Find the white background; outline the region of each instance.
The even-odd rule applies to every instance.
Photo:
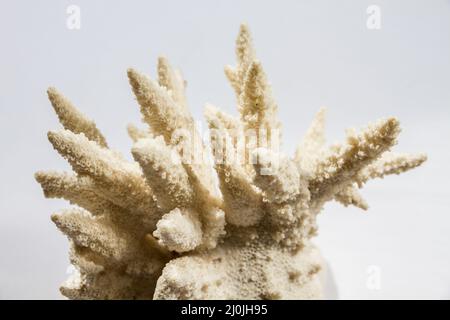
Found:
[[[39,185],[34,181],[33,174],[38,169],[70,169],[46,140],[46,131],[60,127],[46,96],[46,87],[54,85],[67,95],[83,112],[94,118],[112,146],[129,156],[130,141],[124,128],[128,122],[139,123],[140,116],[126,77],[126,69],[131,66],[154,76],[157,56],[164,53],[174,65],[181,67],[188,82],[188,98],[193,115],[200,120],[205,102],[211,102],[235,114],[234,96],[223,74],[223,65],[234,62],[234,42],[240,22],[247,21],[254,35],[257,52],[270,78],[280,109],[279,115],[284,125],[284,149],[291,154],[319,106],[328,106],[328,136],[332,142],[342,139],[346,127],[363,125],[382,116],[395,115],[401,120],[403,130],[396,150],[406,152],[427,152],[430,160],[422,167],[403,175],[369,183],[363,192],[372,208],[366,213],[332,203],[327,204],[319,219],[320,235],[315,240],[331,265],[341,298],[450,298],[450,196],[449,192],[450,82],[450,0],[412,1],[260,1],[57,1],[1,1],[0,6],[0,298],[61,298],[57,287],[65,279],[68,265],[67,242],[49,219],[51,213],[68,205],[63,201],[44,199]],[[81,30],[69,30],[66,26],[66,7],[76,3],[81,9]],[[371,3],[381,7],[381,30],[368,30],[366,9]],[[372,291],[367,285],[368,268],[373,265],[381,271],[381,289]]]

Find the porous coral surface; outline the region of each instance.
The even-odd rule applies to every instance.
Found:
[[[210,133],[210,146],[203,141],[188,110],[185,94],[186,83],[178,70],[172,68],[165,57],[158,58],[157,82],[132,69],[128,70],[129,81],[141,110],[146,130],[129,125],[128,132],[134,143],[131,152],[135,161],[130,162],[117,152],[109,148],[105,138],[93,122],[74,107],[69,100],[52,87],[48,91],[48,96],[64,129],[48,132],[48,138],[53,146],[70,164],[74,173],[42,171],[35,174],[47,198],[62,198],[68,200],[74,207],[52,215],[52,220],[69,239],[71,245],[70,260],[76,270],[61,288],[62,294],[71,299],[309,299],[322,297],[322,286],[319,280],[323,262],[318,250],[310,241],[317,234],[316,217],[327,201],[335,200],[346,206],[352,205],[365,210],[368,206],[358,190],[369,180],[403,172],[418,166],[426,160],[426,155],[395,154],[389,151],[396,143],[400,128],[397,118],[383,119],[359,131],[349,130],[344,143],[327,146],[324,137],[325,109],[320,109],[292,157],[285,156],[280,150],[281,126],[277,118],[277,107],[261,64],[256,58],[248,28],[242,24],[236,43],[237,66],[225,66],[225,73],[236,95],[240,117],[233,117],[208,104],[205,111]]]

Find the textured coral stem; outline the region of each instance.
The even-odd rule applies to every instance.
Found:
[[[360,187],[370,179],[381,178],[387,175],[398,174],[408,171],[415,168],[419,166],[427,160],[427,156],[424,154],[398,154],[389,152],[384,154],[381,158],[370,165],[359,173],[356,178],[356,181]]]
[[[87,210],[93,214],[98,215],[112,212],[116,212],[124,210],[98,195],[95,191],[96,190],[95,183],[88,176],[81,177],[63,172],[51,172],[37,172],[35,175],[36,180],[41,184],[44,194],[48,198],[62,198]]]
[[[168,144],[173,143],[172,138],[175,130],[180,129],[192,130],[193,119],[187,114],[183,108],[174,102],[165,89],[147,77],[139,73],[133,69],[128,69],[128,77],[134,93],[141,107],[141,112],[145,121],[151,128],[155,135],[162,135]]]
[[[162,56],[158,58],[158,81],[160,86],[165,87],[174,101],[184,108],[187,108],[185,93],[185,83],[181,76],[180,72],[178,70],[174,70],[165,57]]]
[[[65,129],[69,130],[75,133],[84,133],[88,139],[96,142],[103,147],[107,147],[106,140],[102,134],[97,128],[93,120],[89,119],[76,108],[69,100],[56,90],[56,88],[50,87],[47,91],[48,96],[55,111],[58,116],[59,120]]]
[[[347,136],[347,140],[345,145],[334,146],[329,150],[328,155],[317,163],[313,178],[310,182],[310,189],[312,194],[312,198],[316,203],[330,200],[338,192],[350,184],[354,179],[358,172],[381,156],[382,153],[390,149],[396,143],[396,139],[400,131],[398,119],[390,118],[378,122],[374,125],[368,127],[358,135],[351,133]]]
[[[161,137],[154,139],[141,139],[133,146],[132,153],[136,161],[138,161],[142,168],[147,182],[151,187],[159,202],[164,211],[169,211],[178,206],[187,206],[192,202],[194,194],[188,175],[185,170],[177,153],[166,145]]]
[[[66,130],[62,130],[55,132],[49,132],[48,137],[53,146],[62,156],[68,160],[72,167],[78,174],[90,176],[94,181],[97,188],[102,191],[102,195],[117,205],[126,208],[132,212],[147,214],[154,214],[157,210],[156,203],[152,197],[152,193],[150,187],[145,182],[140,169],[136,164],[127,162],[119,157],[110,150],[102,148],[95,143],[89,140],[82,134],[75,134]]]

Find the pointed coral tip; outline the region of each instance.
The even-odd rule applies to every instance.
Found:
[[[246,22],[242,22],[240,25],[239,33],[244,33],[244,32],[248,33],[249,32],[249,28],[247,23]]]
[[[133,89],[133,90],[137,90],[140,86],[140,78],[143,76],[133,68],[129,68],[127,69],[127,73],[129,80],[129,82]]]
[[[39,171],[35,172],[34,177],[35,179],[38,183],[42,183],[43,182],[46,175],[47,174],[43,171]]]
[[[428,155],[424,153],[423,153],[419,154],[419,156],[420,164],[428,160]]]
[[[57,104],[57,102],[56,104],[57,99],[61,97],[61,95],[55,87],[49,87],[47,90],[47,94],[48,98],[50,101],[53,107],[56,108]]]
[[[160,66],[162,64],[168,64],[168,60],[166,56],[164,55],[159,55],[158,58],[158,66]]]
[[[136,78],[138,76],[138,72],[133,68],[128,68],[127,70],[127,74],[129,78]]]
[[[137,84],[138,79],[139,77],[139,73],[133,68],[128,68],[127,70],[127,74],[131,84],[134,86],[133,84]]]
[[[47,134],[48,140],[52,143],[56,140],[57,136],[57,132],[55,131],[48,131]]]
[[[58,214],[53,214],[51,215],[51,219],[57,226],[60,220],[59,218],[60,218]]]
[[[58,94],[58,92],[56,88],[52,86],[50,86],[49,88],[48,86],[47,93],[49,97],[50,97],[50,96]]]

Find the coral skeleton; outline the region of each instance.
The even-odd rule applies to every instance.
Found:
[[[358,190],[369,180],[407,171],[420,165],[427,159],[425,155],[396,154],[389,151],[396,143],[400,128],[397,118],[383,119],[359,131],[349,129],[344,143],[327,146],[325,140],[325,109],[320,109],[292,158],[280,151],[281,126],[277,116],[277,107],[261,63],[256,59],[251,37],[247,25],[242,25],[236,43],[237,66],[225,66],[225,73],[236,96],[240,117],[231,116],[210,105],[206,106],[205,115],[209,128],[210,144],[203,140],[188,109],[185,93],[186,83],[179,71],[171,67],[166,58],[158,58],[157,82],[131,68],[128,77],[147,129],[129,125],[128,132],[133,142],[131,161],[109,148],[105,138],[93,122],[73,106],[70,101],[54,88],[48,90],[49,99],[64,129],[48,132],[48,139],[58,153],[68,161],[74,172],[39,171],[35,176],[47,198],[61,198],[70,202],[74,207],[54,214],[51,219],[70,240],[70,260],[76,270],[60,289],[63,295],[72,299],[314,299],[323,297],[321,277],[324,267],[323,259],[311,240],[317,233],[316,218],[326,202],[334,200],[346,206],[355,206],[365,210],[369,207]]]

